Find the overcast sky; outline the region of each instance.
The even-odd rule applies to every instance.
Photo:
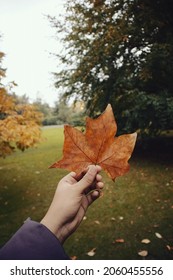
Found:
[[[3,62],[3,66],[7,69],[7,81],[15,81],[18,85],[15,90],[16,93],[20,95],[26,94],[30,99],[32,101],[38,97],[40,97],[52,106],[57,99],[57,92],[54,86],[54,80],[51,72],[56,71],[58,63],[54,57],[49,54],[52,52],[60,52],[61,46],[59,42],[53,38],[55,31],[50,25],[48,19],[43,15],[54,15],[58,16],[59,14],[64,12],[63,5],[67,0],[0,0],[0,33],[3,35],[0,41],[0,51],[4,52],[6,56]]]

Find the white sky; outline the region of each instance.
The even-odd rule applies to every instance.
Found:
[[[54,86],[54,79],[51,73],[57,70],[58,61],[50,53],[57,53],[60,51],[61,47],[60,43],[53,38],[55,31],[50,25],[49,20],[43,15],[58,15],[63,12],[63,4],[67,0],[0,0],[0,32],[3,36],[0,40],[0,51],[3,51],[7,55],[3,61],[3,67],[7,68],[7,82],[14,81],[19,85],[15,89],[16,94],[21,95],[26,94],[30,99],[32,101],[38,97],[52,106],[57,99],[57,91]]]

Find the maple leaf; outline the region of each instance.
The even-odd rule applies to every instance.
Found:
[[[94,119],[87,117],[86,122],[86,132],[84,133],[77,129],[68,125],[64,125],[64,134],[65,138],[63,150],[63,158],[49,167],[52,168],[61,168],[77,172],[75,173],[79,174],[84,170],[91,164],[100,165],[113,180],[115,180],[115,178],[124,174],[129,171],[129,166],[128,161],[133,151],[137,135],[136,133],[131,134],[127,134],[116,137],[117,127],[111,105],[109,104],[106,109],[98,118]]]

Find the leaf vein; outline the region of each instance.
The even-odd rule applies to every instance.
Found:
[[[93,162],[81,148],[77,145],[72,137],[68,131],[67,132],[72,141],[79,150],[92,162]]]

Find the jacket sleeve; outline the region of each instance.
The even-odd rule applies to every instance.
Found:
[[[22,226],[6,244],[2,248],[0,251],[0,259],[3,260],[61,260],[67,260],[70,258],[66,254],[61,244],[54,234],[45,226],[37,222],[33,221],[28,218]]]

